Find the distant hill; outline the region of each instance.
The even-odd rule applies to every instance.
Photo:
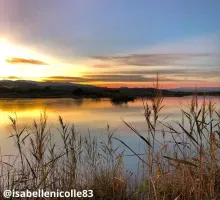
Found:
[[[197,89],[196,87],[197,92],[220,92],[220,87],[198,87]],[[175,92],[194,92],[195,90],[195,88],[187,87],[179,87],[181,88],[169,89],[168,90]]]
[[[94,88],[95,86],[90,85],[76,84],[70,83],[56,82],[48,81],[44,82],[40,82],[25,80],[18,80],[14,81],[10,80],[0,80],[0,87],[16,88],[29,89],[34,89],[44,87],[59,88],[66,88],[71,87],[71,88],[75,87],[86,88]]]

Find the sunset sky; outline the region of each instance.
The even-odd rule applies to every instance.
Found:
[[[0,79],[9,79],[14,80],[21,79],[43,81],[49,81],[70,82],[112,87],[126,86],[131,87],[150,87],[155,79],[157,72],[163,88],[188,87],[220,87],[220,0],[214,0],[140,0],[136,1],[126,0],[0,0]]]

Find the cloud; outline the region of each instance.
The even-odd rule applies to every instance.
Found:
[[[48,64],[42,61],[33,59],[28,59],[15,57],[11,57],[11,58],[6,59],[6,63],[7,62],[10,64],[25,64],[40,65],[48,65]]]
[[[92,67],[97,68],[101,68],[99,69],[104,68],[108,68],[113,67],[107,64],[98,64],[100,65],[95,65]]]
[[[0,76],[0,79],[7,80],[9,79],[14,80],[18,80],[22,78],[15,76]]]
[[[100,74],[111,75],[155,75],[158,73],[159,75],[174,76],[185,76],[196,77],[200,76],[213,77],[220,76],[220,68],[211,68],[213,69],[205,68],[199,69],[193,68],[187,69],[179,68],[175,68],[173,69],[143,69],[121,70],[109,70],[105,72],[100,72]],[[90,75],[93,72],[89,72]],[[97,74],[97,72],[94,72],[94,74]]]
[[[207,54],[203,53],[205,54],[130,54],[118,56],[94,56],[91,58],[96,59],[105,62],[109,62],[107,61],[113,62],[116,64],[122,65],[141,66],[170,66],[174,65],[179,66],[189,65],[194,66],[207,66],[218,65],[220,62],[218,55],[212,54]],[[107,67],[108,65],[101,65]],[[99,69],[99,64],[98,67]],[[96,67],[98,66],[93,66]]]
[[[145,77],[141,75],[109,75],[111,74],[107,75],[103,75],[104,74],[100,75],[90,75],[86,77],[89,81],[91,81],[98,82],[96,81],[105,82],[151,82],[155,80],[156,79],[152,78]]]
[[[42,80],[45,81],[49,81],[64,82],[86,82],[86,79],[79,77],[75,77],[61,76],[49,76],[51,77],[47,77]]]
[[[103,74],[97,74],[95,75],[87,75],[83,77],[76,77],[58,76],[53,76],[45,78],[44,81],[50,81],[63,82],[82,83],[87,83],[100,82],[107,83],[112,82],[117,83],[122,82],[126,83],[131,82],[137,83],[138,82],[146,83],[148,82],[152,83],[152,82],[156,81],[156,76],[148,77],[141,75],[119,75],[107,74],[109,75]],[[174,82],[180,81],[178,82],[186,81],[182,78],[180,79],[164,77],[159,81],[162,82],[171,82],[176,81]],[[187,80],[188,82],[192,81],[196,81],[192,79],[189,80]],[[201,80],[195,80],[199,82]]]
[[[6,78],[11,79],[21,79],[19,77],[15,76],[9,76]]]

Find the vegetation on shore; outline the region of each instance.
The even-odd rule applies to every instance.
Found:
[[[90,134],[85,137],[76,132],[74,125],[66,124],[62,117],[59,117],[60,127],[58,128],[62,145],[58,145],[54,140],[54,136],[47,124],[47,118],[46,113],[42,113],[39,123],[35,120],[30,128],[19,128],[16,117],[10,117],[12,128],[10,139],[14,139],[18,151],[18,155],[9,157],[7,162],[1,158],[0,167],[0,196],[5,189],[10,189],[23,190],[27,189],[35,191],[40,188],[48,191],[61,190],[67,191],[73,188],[80,190],[85,189],[90,189],[94,190],[94,199],[99,200],[170,200],[215,200],[220,199],[220,163],[219,159],[220,141],[220,112],[216,108],[215,102],[204,100],[201,105],[198,103],[197,94],[194,95],[189,105],[185,105],[180,111],[183,117],[181,122],[178,121],[173,124],[167,124],[165,119],[160,117],[160,112],[163,108],[163,95],[157,83],[153,96],[151,100],[151,104],[143,102],[144,116],[146,120],[147,132],[142,136],[138,131],[138,127],[134,127],[125,121],[124,122],[130,130],[134,132],[143,142],[146,146],[144,154],[138,154],[122,140],[114,136],[114,132],[107,127],[106,133],[105,133],[107,140],[94,137]],[[130,152],[139,159],[137,172],[129,172],[126,168],[123,161],[125,155],[122,147]],[[163,142],[157,140],[156,134],[162,134],[163,138]],[[116,140],[120,147],[113,145]]]

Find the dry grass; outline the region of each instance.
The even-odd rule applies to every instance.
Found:
[[[66,124],[63,119],[59,116],[60,127],[58,128],[60,136],[63,145],[57,145],[54,141],[53,134],[47,124],[47,117],[45,113],[42,114],[39,122],[34,121],[31,128],[18,128],[16,116],[10,118],[12,125],[12,132],[10,138],[13,139],[18,150],[18,155],[13,157],[9,157],[7,163],[0,159],[0,196],[5,189],[25,190],[24,189],[36,190],[40,188],[48,191],[52,191],[57,189],[64,190],[69,190],[73,188],[79,189],[93,189],[95,195],[94,199],[99,200],[121,200],[139,199],[158,200],[197,200],[206,199],[215,200],[220,199],[220,169],[219,165],[220,114],[215,107],[215,103],[211,101],[206,101],[205,96],[203,103],[199,106],[197,95],[194,96],[189,104],[182,107],[182,121],[171,125],[166,123],[160,117],[160,112],[163,107],[163,98],[157,81],[155,94],[150,103],[143,102],[146,122],[148,129],[147,135],[143,136],[131,125],[124,121],[124,123],[146,144],[146,152],[145,156],[138,155],[124,142],[114,136],[114,132],[108,129],[105,135],[107,135],[107,140],[99,140],[90,134],[86,137],[82,137],[75,129],[73,125]],[[123,146],[133,152],[140,160],[140,166],[136,174],[131,173],[126,170],[123,162],[124,152],[117,147],[113,148],[112,141],[117,140]],[[161,132],[164,138],[163,142],[156,140],[156,133]],[[171,140],[167,141],[166,134],[170,136]],[[164,127],[159,131],[156,127]]]

